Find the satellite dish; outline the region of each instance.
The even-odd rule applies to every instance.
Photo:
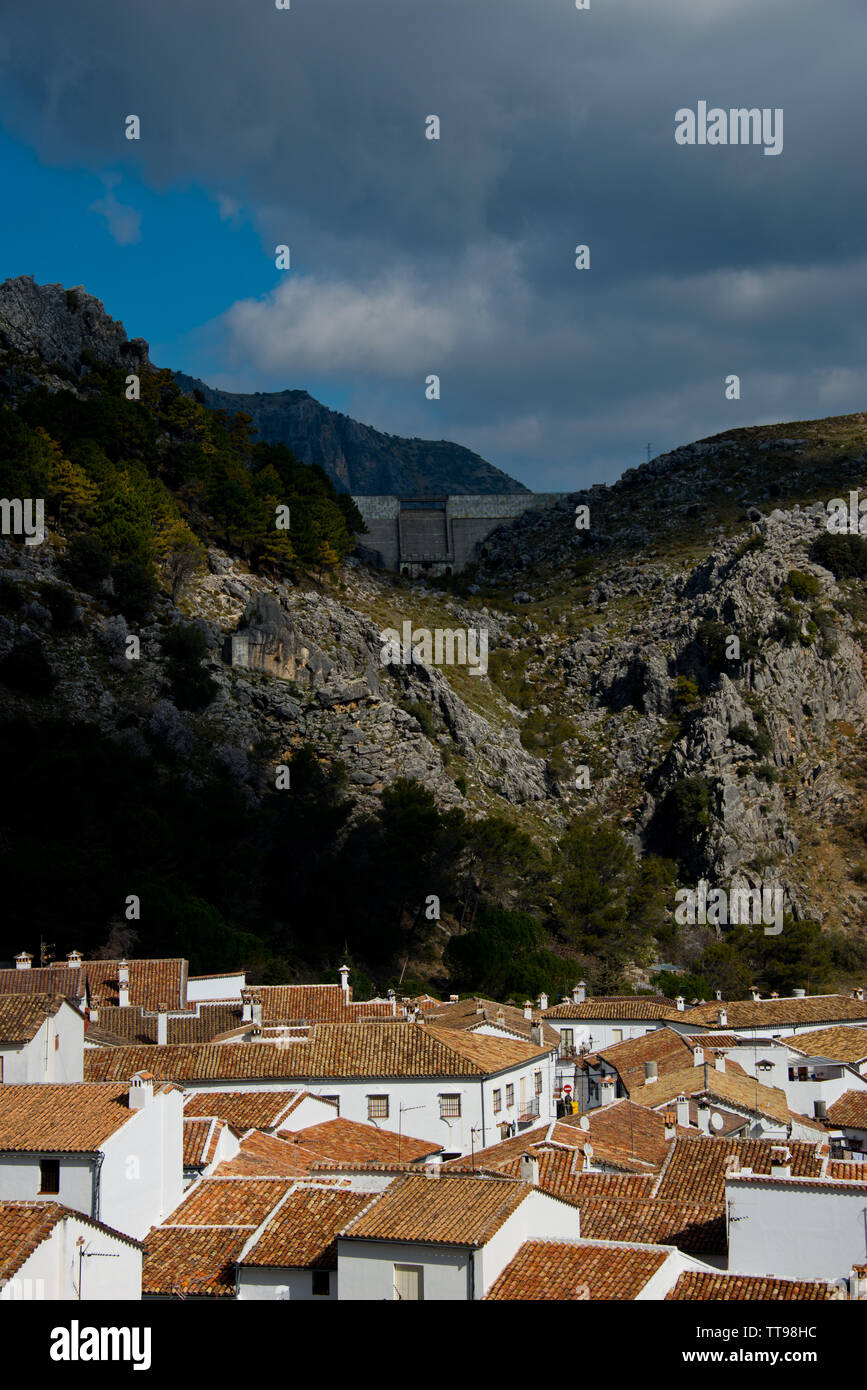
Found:
[[[590,1119],[587,1115],[583,1115],[580,1120],[580,1128],[585,1132],[589,1131],[590,1127]]]
[[[592,1145],[588,1143],[585,1145],[584,1152],[585,1157],[591,1159],[594,1155],[594,1150]]]
[[[715,1112],[711,1116],[710,1122],[713,1129],[719,1131],[723,1128],[725,1123],[724,1118],[721,1114]]]

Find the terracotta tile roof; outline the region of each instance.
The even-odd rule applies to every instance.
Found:
[[[163,1002],[171,1009],[182,1010],[186,1008],[187,961],[181,958],[160,959],[131,959],[126,962],[129,972],[129,1005],[154,1010]],[[119,961],[86,961],[83,966],[86,976],[90,1001],[98,999],[101,1006],[117,1005],[119,998],[118,973]]]
[[[33,968],[25,970],[7,969],[0,970],[0,994],[61,994],[70,999],[77,1000],[84,999],[86,992],[86,981],[84,971],[80,968],[73,969],[66,966],[53,965],[53,966]]]
[[[639,1038],[631,1039],[598,1050],[595,1056],[602,1058],[614,1068],[628,1093],[645,1083],[644,1063],[653,1061],[657,1064],[659,1077],[693,1066],[693,1051],[676,1032],[668,1027],[653,1030]]]
[[[50,1235],[59,1222],[68,1217],[114,1237],[135,1248],[142,1249],[140,1242],[58,1202],[49,1201],[0,1201],[0,1284],[13,1276]]]
[[[867,1161],[863,1162],[856,1160],[830,1160],[828,1164],[827,1173],[829,1177],[839,1181],[867,1182]]]
[[[665,1138],[665,1115],[623,1098],[609,1105],[591,1110],[583,1117],[568,1117],[576,1121],[585,1117],[589,1127],[585,1132],[593,1147],[595,1156],[599,1157],[612,1151],[626,1157],[631,1157],[658,1167],[663,1161],[668,1150],[668,1142]]]
[[[779,1088],[766,1086],[738,1071],[718,1071],[710,1062],[703,1065],[669,1073],[654,1083],[634,1088],[630,1097],[638,1104],[652,1108],[670,1104],[681,1092],[687,1096],[706,1096],[709,1100],[738,1107],[751,1113],[769,1117],[785,1125],[789,1119],[789,1110],[785,1092]]]
[[[431,1243],[478,1247],[486,1243],[533,1190],[526,1184],[495,1178],[476,1178],[445,1174],[438,1177],[413,1175],[398,1179],[370,1203],[366,1210],[344,1229],[343,1236],[361,1239]]]
[[[53,1017],[67,1000],[63,994],[7,994],[0,996],[0,1045],[19,1045],[32,1041],[47,1017]]]
[[[445,1003],[430,1008],[426,1015],[429,1021],[436,1026],[468,1030],[487,1024],[501,1027],[522,1037],[531,1039],[532,1020],[526,1018],[522,1009],[512,1005],[502,1005],[482,997],[473,997],[453,1003]],[[548,1024],[543,1024],[543,1042],[549,1046],[557,1046],[559,1042],[559,1033]],[[538,1012],[534,1010],[534,1018],[540,1018]]]
[[[731,1155],[737,1156],[741,1167],[750,1167],[756,1174],[770,1174],[771,1151],[779,1141],[764,1139],[727,1139],[699,1136],[695,1138],[677,1138],[655,1188],[654,1197],[667,1200],[724,1205],[726,1169]],[[818,1145],[801,1141],[788,1140],[786,1145],[792,1154],[792,1171],[794,1176],[820,1176],[822,1159],[817,1155]]]
[[[158,1076],[184,1081],[235,1079],[323,1079],[358,1076],[383,1077],[413,1077],[484,1076],[549,1055],[547,1050],[516,1040],[480,1036],[413,1023],[371,1023],[314,1025],[306,1042],[272,1043],[213,1044],[89,1049],[85,1055],[85,1073],[90,1080],[125,1077],[147,1065]]]
[[[470,1155],[465,1155],[446,1161],[442,1166],[444,1172],[453,1171],[472,1172],[474,1168],[495,1171],[506,1166],[514,1159],[519,1159],[523,1153],[536,1150],[544,1146],[549,1142],[548,1137],[551,1126],[526,1130],[506,1140],[495,1143]],[[576,1131],[574,1142],[570,1139],[573,1149],[583,1149],[583,1144],[586,1137],[581,1131]]]
[[[136,1114],[128,1105],[129,1081],[122,1084],[13,1084],[0,1086],[0,1152],[96,1152],[105,1140]]]
[[[220,1177],[284,1177],[293,1178],[302,1176],[308,1171],[309,1165],[305,1163],[301,1153],[291,1144],[271,1134],[258,1130],[253,1130],[240,1141],[239,1152],[232,1158],[221,1163],[213,1175]]]
[[[229,1003],[203,1004],[198,1005],[199,1013],[190,1012],[177,1016],[169,1015],[166,1021],[168,1045],[210,1041],[241,1026],[242,1006]],[[156,1012],[132,1005],[124,1007],[102,1005],[99,1009],[96,1027],[102,1032],[130,1043],[156,1044],[158,1021]]]
[[[337,1234],[370,1203],[371,1194],[309,1186],[291,1192],[287,1199],[272,1216],[252,1247],[244,1254],[243,1266],[264,1267],[337,1269]]]
[[[414,1162],[441,1151],[442,1146],[363,1123],[337,1117],[294,1133],[285,1129],[280,1131],[280,1136],[291,1142],[296,1141],[312,1154],[314,1162],[344,1164],[388,1163],[392,1161]]]
[[[826,1283],[817,1281],[793,1281],[770,1277],[691,1271],[685,1271],[679,1277],[676,1284],[666,1295],[666,1301],[725,1301],[742,1300],[781,1301],[821,1301],[834,1299],[836,1291]]]
[[[686,1013],[678,1010],[675,1004],[666,1000],[636,996],[619,998],[603,997],[586,999],[583,1003],[564,1002],[542,1012],[542,1019],[576,1020],[618,1019],[642,1021],[684,1019]]]
[[[170,1226],[258,1226],[292,1187],[292,1179],[284,1176],[270,1177],[212,1177],[200,1180],[191,1186],[181,1203],[163,1224],[163,1228]]]
[[[742,1045],[743,1041],[737,1034],[718,1031],[720,1032],[704,1032],[682,1035],[683,1041],[692,1047],[696,1046],[711,1050],[720,1051],[737,1048]]]
[[[306,1023],[345,1022],[352,1016],[347,1006],[340,984],[257,986],[252,987],[261,1000],[264,1022]]]
[[[187,1296],[233,1297],[235,1293],[235,1275],[234,1266],[254,1228],[248,1226],[237,1228],[222,1226],[215,1228],[204,1226],[195,1229],[165,1226],[156,1228],[148,1234],[142,1273],[142,1294],[168,1296]]]
[[[798,1034],[785,1040],[788,1045],[807,1056],[815,1056],[824,1057],[856,1066],[867,1058],[867,1027],[849,1026],[851,1027],[832,1027]]]
[[[188,1095],[185,1100],[184,1111],[185,1117],[204,1116],[218,1116],[240,1131],[251,1129],[272,1130],[287,1122],[292,1114],[310,1093],[300,1090],[232,1092],[214,1089]]]
[[[650,1197],[656,1173],[633,1174],[583,1172],[583,1156],[576,1150],[539,1149],[531,1151],[539,1163],[539,1187],[547,1192],[579,1205],[589,1196],[599,1196],[606,1193],[613,1197],[625,1198]],[[516,1178],[521,1176],[520,1158],[511,1160],[500,1169],[504,1174]]]
[[[834,1126],[863,1129],[867,1130],[867,1090],[848,1090],[838,1100],[828,1107],[827,1114],[828,1121]]]
[[[795,998],[730,1001],[714,1001],[696,1006],[688,1010],[685,1016],[687,1021],[708,1025],[716,1025],[719,1010],[725,1010],[727,1017],[726,1029],[747,1029],[751,1027],[794,1027],[800,1024],[813,1024],[863,1020],[867,1021],[867,1003],[841,994]]]
[[[579,1241],[530,1241],[525,1243],[499,1276],[485,1296],[488,1300],[572,1301],[588,1297],[592,1300],[634,1300],[671,1255],[670,1249],[597,1245]]]
[[[581,1237],[618,1241],[672,1245],[686,1253],[694,1255],[717,1255],[727,1253],[727,1240],[725,1213],[718,1206],[686,1201],[665,1201],[647,1196],[642,1199],[624,1199],[616,1194],[606,1195],[581,1197],[579,1201]]]
[[[221,1134],[225,1128],[225,1122],[212,1118],[193,1119],[183,1118],[183,1164],[184,1168],[205,1167],[212,1162]]]

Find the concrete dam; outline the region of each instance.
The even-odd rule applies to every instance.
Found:
[[[484,540],[497,528],[529,510],[555,506],[564,493],[513,493],[480,495],[454,495],[416,499],[393,496],[352,496],[368,528],[359,541],[358,554],[376,567],[394,570],[409,577],[446,575],[458,572],[484,556]]]

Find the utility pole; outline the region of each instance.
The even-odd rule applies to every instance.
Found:
[[[649,462],[651,457],[651,444],[649,441],[646,446],[647,454],[647,462]]]

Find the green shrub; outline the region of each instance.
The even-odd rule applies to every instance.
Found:
[[[794,569],[789,572],[787,580],[782,588],[782,592],[787,594],[796,600],[802,602],[815,597],[821,592],[821,583],[815,575]]]
[[[116,605],[126,618],[134,622],[139,622],[145,619],[151,610],[158,592],[158,588],[151,571],[150,567],[134,561],[124,561],[115,565],[112,570]]]
[[[180,709],[199,710],[207,706],[217,693],[217,684],[201,664],[208,650],[207,640],[202,630],[194,624],[177,624],[167,632],[162,641],[163,652],[168,658],[168,668],[174,701]]]
[[[859,535],[844,534],[840,535],[827,532],[819,536],[811,548],[810,557],[832,573],[836,579],[855,578],[867,578],[867,539]]]
[[[674,682],[673,703],[679,711],[695,705],[699,697],[699,688],[697,682],[687,676],[678,676]]]
[[[40,587],[40,597],[51,613],[54,627],[58,629],[65,629],[71,626],[74,619],[77,605],[74,593],[70,590],[57,585],[46,584]]]
[[[111,571],[111,556],[107,549],[97,537],[90,534],[75,536],[69,544],[63,567],[66,576],[73,585],[90,593],[97,593],[104,581],[108,579]]]
[[[741,543],[736,549],[734,558],[737,560],[751,552],[765,549],[766,541],[764,535],[757,531]]]
[[[430,707],[423,701],[407,701],[401,703],[400,708],[405,712],[415,718],[427,737],[433,740],[436,736],[436,725]]]
[[[0,662],[0,683],[21,693],[40,698],[50,694],[56,683],[56,677],[39,642],[35,640],[18,643]]]
[[[773,751],[773,741],[761,723],[756,730],[752,730],[746,722],[740,722],[731,728],[730,735],[733,741],[744,744],[749,747],[760,756],[766,756]]]

